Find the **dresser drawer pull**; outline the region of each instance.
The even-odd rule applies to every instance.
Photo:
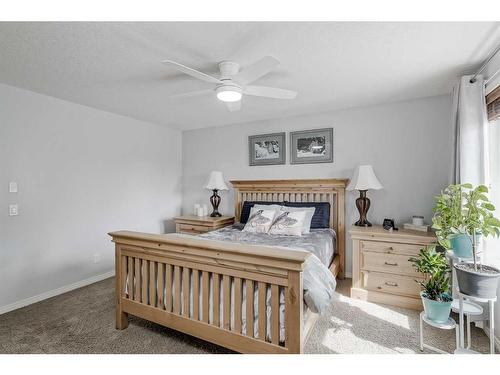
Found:
[[[385,265],[392,266],[398,266],[398,263],[396,263],[384,262]]]
[[[398,285],[397,283],[389,282],[385,282],[385,285],[393,287],[397,287]]]

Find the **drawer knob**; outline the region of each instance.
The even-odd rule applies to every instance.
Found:
[[[398,266],[398,263],[384,262],[385,265],[392,266]]]
[[[397,283],[389,282],[385,282],[385,285],[393,287],[397,287],[398,285]]]

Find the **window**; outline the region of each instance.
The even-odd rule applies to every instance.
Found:
[[[500,217],[500,86],[499,86],[489,94],[486,98],[488,110],[489,130],[489,166],[490,188],[490,198],[496,209],[495,216]],[[485,253],[485,263],[500,267],[500,239],[496,238],[488,238]]]
[[[498,86],[491,92],[486,96],[487,111],[488,121],[493,122],[497,122],[500,118],[500,86]]]

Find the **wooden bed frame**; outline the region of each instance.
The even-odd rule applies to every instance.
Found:
[[[116,329],[128,328],[128,313],[242,353],[302,353],[304,344],[318,315],[304,309],[302,279],[303,264],[310,253],[280,248],[216,241],[176,234],[159,235],[127,231],[109,233],[115,245],[116,285]],[[347,179],[315,179],[311,180],[283,180],[231,181],[235,189],[235,216],[239,219],[242,204],[245,200],[307,202],[331,202],[330,225],[337,232],[337,252],[330,268],[333,274],[342,279],[344,270],[345,228],[344,223],[344,198]],[[265,294],[268,287],[271,291],[270,339],[266,339],[267,314],[258,313],[258,334],[254,337],[254,286],[258,286],[257,311],[264,311],[266,307]],[[285,343],[279,341],[280,318],[279,308],[280,290],[285,294]],[[246,310],[242,311],[243,301],[241,294],[245,284],[247,299]],[[242,330],[241,313],[246,317],[248,333]],[[197,298],[190,299],[190,289],[195,296],[201,295],[201,300]],[[209,282],[211,276],[214,288],[211,294]],[[210,300],[212,307],[212,320],[209,317]],[[156,291],[166,289],[165,295]],[[230,285],[234,284],[234,295]],[[231,323],[232,312],[235,319]]]

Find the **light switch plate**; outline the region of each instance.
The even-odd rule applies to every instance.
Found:
[[[19,212],[18,211],[18,204],[11,204],[13,205],[9,205],[9,215],[12,216],[17,216]]]
[[[17,182],[10,182],[9,185],[9,192],[12,193],[17,193],[18,191],[18,186]]]

